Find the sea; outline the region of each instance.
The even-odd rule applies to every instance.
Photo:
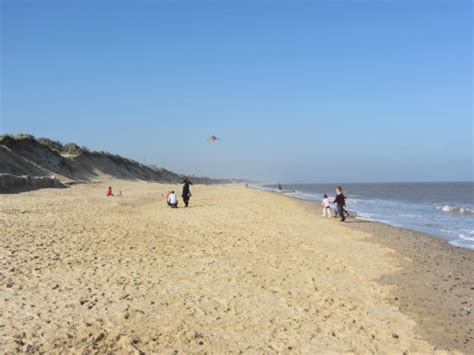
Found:
[[[381,222],[393,226],[415,230],[446,239],[453,245],[474,250],[474,182],[458,182],[420,183],[352,183],[342,184],[343,192],[346,197],[347,209],[360,219]],[[336,184],[283,184],[283,193],[294,198],[319,202],[326,193],[333,202]],[[276,184],[262,184],[254,187],[270,191],[278,191]]]

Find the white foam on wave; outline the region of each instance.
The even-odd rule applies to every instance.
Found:
[[[464,240],[470,241],[474,241],[474,233],[471,232],[467,235],[462,233],[458,235],[458,237]]]
[[[474,243],[472,243],[469,241],[464,240],[460,239],[455,239],[457,240],[453,240],[449,241],[449,244],[460,247],[469,249],[474,250]]]
[[[451,230],[444,229],[440,229],[441,232],[451,234],[456,234],[456,232]]]
[[[472,215],[474,214],[474,210],[470,208],[466,207],[453,206],[449,205],[445,205],[436,207],[444,212],[451,213],[458,213],[468,215]]]

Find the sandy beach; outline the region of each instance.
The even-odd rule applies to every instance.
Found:
[[[115,180],[101,183],[76,185],[66,189],[48,189],[1,196],[0,348],[2,353],[33,352],[62,353],[275,353],[473,353],[474,253],[422,234],[378,224],[349,219],[345,224],[322,218],[317,206],[276,194],[250,189],[237,185],[192,187],[193,195],[190,208],[168,209],[163,197],[171,188],[180,191],[179,186]],[[123,192],[123,197],[105,198],[108,184]]]

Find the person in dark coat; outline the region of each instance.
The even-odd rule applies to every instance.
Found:
[[[186,208],[188,206],[191,195],[190,189],[190,185],[193,185],[191,181],[187,178],[185,178],[182,182],[183,186],[182,197]]]
[[[342,187],[340,186],[339,185],[336,189],[336,196],[334,202],[336,205],[338,214],[339,214],[341,218],[340,221],[343,222],[345,221],[344,211],[345,203],[345,198],[343,194],[342,193]]]

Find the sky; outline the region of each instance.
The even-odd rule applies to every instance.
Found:
[[[1,0],[0,129],[2,134],[26,133],[106,151],[187,174],[216,177],[288,182],[335,182],[458,181],[473,180],[473,30],[471,1],[262,1],[81,1]],[[211,134],[223,139],[214,143],[206,141]]]

